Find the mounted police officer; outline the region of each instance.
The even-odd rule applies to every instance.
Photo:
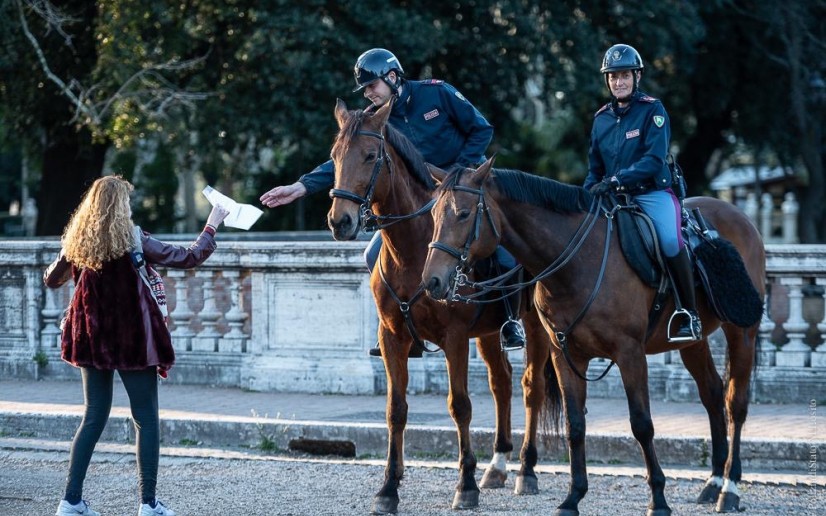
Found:
[[[426,161],[442,169],[447,169],[454,165],[475,166],[485,161],[485,152],[493,136],[493,127],[477,109],[453,86],[440,80],[433,79],[418,81],[405,79],[402,65],[393,53],[380,47],[365,51],[357,60],[353,70],[358,91],[364,90],[363,96],[372,102],[367,110],[377,109],[395,97],[388,123],[405,135],[421,153]],[[294,184],[275,187],[261,196],[260,201],[270,208],[291,203],[301,197],[331,188],[334,183],[334,162],[330,160],[301,176]],[[503,345],[509,348],[525,346],[524,330],[517,318],[519,313],[506,303],[510,315],[501,330]],[[376,262],[382,242],[381,233],[377,231],[365,251],[365,258],[371,271]],[[508,268],[516,266],[512,257],[501,248],[496,252],[501,266]],[[377,346],[369,351],[372,356],[380,356],[380,350]],[[421,356],[421,349],[413,348],[410,357]]]
[[[681,207],[671,188],[672,176],[666,161],[670,143],[670,124],[668,115],[661,101],[639,91],[639,84],[644,67],[640,54],[630,45],[618,44],[609,48],[603,57],[601,70],[612,99],[595,114],[590,140],[589,159],[589,171],[584,184],[593,194],[603,195],[611,191],[631,195],[635,201],[651,219],[684,312],[677,332],[671,335],[671,342],[699,340],[702,336],[701,322],[696,310],[692,264],[682,240],[680,227]]]

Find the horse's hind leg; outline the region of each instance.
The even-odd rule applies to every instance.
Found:
[[[740,454],[741,432],[746,419],[748,410],[750,381],[755,358],[757,326],[745,330],[726,322],[723,327],[728,345],[728,382],[726,400],[729,422],[729,451],[724,473],[724,484],[716,505],[716,512],[739,512],[740,495],[737,486],[742,474]]]
[[[616,360],[627,395],[631,429],[642,450],[647,471],[647,478],[652,497],[647,509],[647,516],[669,516],[671,512],[664,495],[665,477],[657,459],[654,446],[654,428],[650,410],[647,361],[644,354],[635,350]],[[618,348],[625,349],[631,348],[632,344],[628,344],[624,347],[618,344]]]
[[[723,474],[727,457],[726,428],[726,421],[722,381],[713,361],[709,348],[707,339],[680,350],[683,363],[694,379],[696,383],[701,401],[707,411],[709,419],[711,439],[711,462],[712,470],[711,475],[697,499],[698,504],[715,504],[723,486]]]
[[[472,416],[472,407],[467,387],[468,367],[468,339],[466,335],[449,338],[443,347],[449,378],[448,409],[457,426],[459,445],[459,481],[457,485],[452,505],[452,509],[468,509],[477,507],[479,503],[479,490],[475,478],[475,472],[477,463],[472,447],[470,433],[470,424]]]
[[[512,366],[509,361],[506,352],[502,351],[500,343],[497,335],[477,338],[477,347],[481,356],[487,365],[488,372],[489,388],[494,399],[496,426],[493,455],[491,462],[487,467],[480,482],[480,488],[499,488],[504,487],[507,476],[507,462],[513,449],[511,421],[511,410],[513,390],[512,383]]]

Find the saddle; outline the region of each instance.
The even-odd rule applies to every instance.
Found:
[[[622,251],[628,263],[643,282],[657,291],[649,316],[649,331],[655,326],[668,298],[673,292],[673,285],[669,276],[653,224],[649,216],[627,195],[620,194],[615,196],[609,196],[611,209],[615,209],[615,218]],[[693,214],[683,208],[682,213],[682,235],[695,270],[695,280],[704,291],[710,306],[721,321],[729,321],[715,291],[705,263],[698,258],[697,248],[704,244],[710,244],[717,247],[721,240],[718,231],[706,223],[698,209],[693,210]]]

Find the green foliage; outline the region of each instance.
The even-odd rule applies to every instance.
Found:
[[[42,350],[38,350],[32,358],[32,360],[36,363],[39,368],[47,367],[49,361],[47,356]]]

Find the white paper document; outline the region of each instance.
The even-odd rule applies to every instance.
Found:
[[[223,221],[226,226],[247,230],[258,220],[263,213],[263,211],[249,204],[240,204],[210,186],[206,186],[203,191],[204,195],[213,206],[219,204],[223,207],[229,210],[229,214]]]

